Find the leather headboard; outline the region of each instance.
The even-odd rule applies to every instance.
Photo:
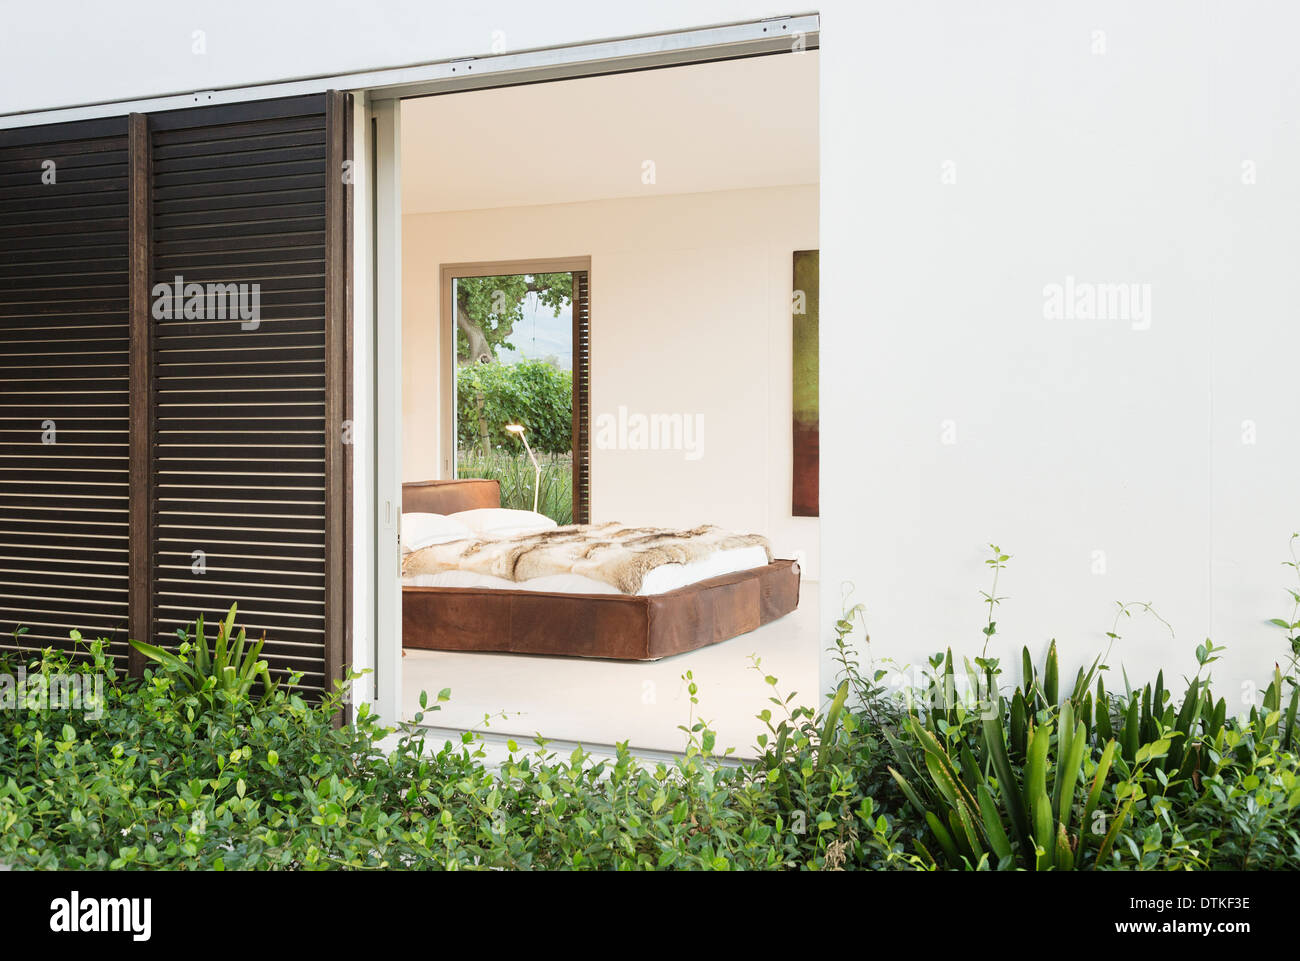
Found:
[[[402,512],[407,513],[418,513],[451,514],[461,511],[482,508],[496,508],[500,506],[500,486],[498,480],[476,479],[454,479],[403,483]]]

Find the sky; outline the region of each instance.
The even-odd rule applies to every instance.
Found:
[[[510,339],[519,350],[510,351],[503,348],[498,350],[498,359],[503,363],[515,363],[525,359],[532,360],[556,357],[560,368],[568,370],[572,368],[572,330],[571,305],[562,307],[559,317],[553,316],[552,309],[540,304],[535,294],[529,294],[525,300],[522,321],[516,325]]]

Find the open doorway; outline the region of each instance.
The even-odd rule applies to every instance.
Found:
[[[715,576],[725,579],[783,563],[799,585],[796,608],[713,631],[715,608],[679,608],[678,628],[699,643],[629,657],[594,646],[566,655],[522,649],[495,652],[423,645],[428,609],[405,607],[403,682],[408,717],[417,711],[419,691],[452,690],[434,721],[447,728],[481,727],[487,715],[498,733],[677,750],[692,707],[687,673],[724,746],[751,749],[770,673],[787,689],[815,696],[821,667],[816,594],[819,521],[793,511],[793,333],[794,257],[818,249],[817,53],[809,51],[411,99],[401,103],[402,239],[402,480],[428,506],[428,492],[476,477],[501,482],[487,501],[466,500],[464,513],[537,511],[558,527],[567,518],[544,502],[547,480],[564,474],[567,440],[575,523],[684,531],[717,529],[763,540],[768,558],[748,540],[727,550],[750,559]],[[404,568],[403,594],[455,585],[480,593],[440,630],[531,629],[550,617],[520,584],[490,584],[482,573],[434,568]],[[572,379],[569,433],[563,437],[565,371]],[[425,539],[445,537],[439,521],[421,517]],[[515,390],[530,369],[550,387]],[[496,589],[512,602],[485,609],[481,598]],[[589,641],[591,623],[574,619],[571,633]],[[579,298],[588,337],[576,334]],[[578,402],[578,372],[585,372],[586,398]],[[568,358],[556,334],[569,330]],[[753,597],[774,594],[754,580]]]

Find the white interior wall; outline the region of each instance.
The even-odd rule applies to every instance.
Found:
[[[591,255],[593,426],[602,414],[679,414],[698,419],[704,430],[696,459],[674,450],[592,449],[592,519],[676,526],[709,523],[768,534],[778,555],[802,558],[808,580],[817,578],[818,520],[791,517],[791,252],[817,247],[817,186],[794,186],[405,216],[403,234],[403,471],[407,481],[438,477],[439,268],[441,264],[583,255]],[[408,177],[418,158],[406,157]]]

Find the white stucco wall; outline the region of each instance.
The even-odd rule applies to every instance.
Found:
[[[440,264],[591,255],[593,429],[602,415],[680,415],[703,428],[696,451],[642,450],[603,446],[598,435],[592,447],[592,519],[675,526],[708,523],[768,534],[779,557],[800,556],[809,579],[817,578],[818,519],[791,517],[791,251],[817,247],[818,189],[808,185],[405,216],[403,243],[403,471],[408,481],[437,477],[439,276]]]
[[[993,540],[1013,555],[998,620],[1007,655],[1025,643],[1039,655],[1053,636],[1074,664],[1102,649],[1117,600],[1149,600],[1177,631],[1177,642],[1150,618],[1128,624],[1115,654],[1135,680],[1194,671],[1193,646],[1208,635],[1230,651],[1215,671],[1232,710],[1241,709],[1240,685],[1271,670],[1286,646],[1266,618],[1288,612],[1287,540],[1300,525],[1300,417],[1294,363],[1300,343],[1294,308],[1300,142],[1294,120],[1300,101],[1289,38],[1299,25],[1296,10],[1282,3],[1142,4],[865,4],[837,7],[822,20],[822,332],[823,436],[855,440],[823,444],[823,605],[832,608],[840,579],[855,582],[879,653],[916,660],[943,644],[979,651],[984,545]],[[1150,284],[1151,322],[1045,319],[1043,288],[1071,276],[1083,282]],[[1257,443],[1242,443],[1246,420],[1257,424]],[[1255,164],[1257,184],[1242,183],[1245,161]],[[955,165],[956,183],[942,182],[948,161]],[[955,429],[956,443],[944,444],[945,421]]]

